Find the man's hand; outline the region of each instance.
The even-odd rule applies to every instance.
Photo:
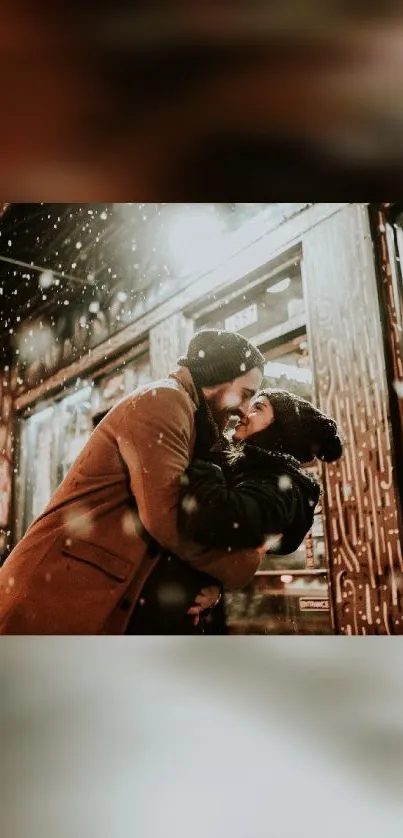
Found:
[[[187,613],[193,617],[194,625],[198,625],[200,618],[200,613],[217,605],[221,598],[221,589],[217,586],[210,586],[202,589],[196,598],[194,603],[188,611]]]

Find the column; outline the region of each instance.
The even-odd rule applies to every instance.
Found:
[[[187,318],[180,312],[174,314],[151,329],[149,338],[150,344],[150,357],[152,378],[157,380],[165,377],[176,368],[176,364],[178,357],[186,352],[187,346],[193,333],[193,320]]]

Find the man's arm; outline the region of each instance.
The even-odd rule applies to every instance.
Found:
[[[131,489],[136,502],[141,523],[150,535],[165,549],[169,550],[199,570],[209,574],[231,588],[242,588],[250,582],[259,567],[260,558],[256,550],[226,551],[218,549],[208,550],[180,533],[178,527],[179,504],[183,488],[181,481],[190,461],[192,436],[194,427],[194,411],[188,395],[174,386],[166,385],[135,396],[127,404],[117,438],[120,451],[129,471]]]

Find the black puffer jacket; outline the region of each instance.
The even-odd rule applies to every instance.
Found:
[[[232,461],[226,454],[222,455],[222,467],[202,460],[195,460],[187,472],[189,482],[183,497],[180,515],[180,525],[183,531],[199,543],[208,546],[237,549],[243,547],[259,547],[272,535],[282,534],[282,539],[274,552],[281,554],[292,553],[297,549],[312,526],[315,508],[320,496],[319,484],[303,471],[297,460],[285,454],[270,453],[246,443],[239,454]]]

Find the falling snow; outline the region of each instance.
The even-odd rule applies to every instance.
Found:
[[[51,270],[47,270],[40,274],[39,279],[39,283],[40,287],[44,288],[48,288],[53,285],[54,279],[54,275],[52,271]]]
[[[195,497],[191,495],[185,495],[182,500],[181,503],[182,508],[185,513],[191,515],[197,510],[198,506],[197,501]]]
[[[344,484],[343,487],[343,494],[344,498],[346,501],[350,499],[353,490],[351,485],[349,484]]]
[[[267,537],[264,542],[262,546],[266,552],[274,552],[281,546],[282,536],[281,534],[274,534]]]
[[[282,491],[286,491],[292,488],[292,483],[291,478],[287,475],[283,475],[279,477],[278,483],[279,489]]]

